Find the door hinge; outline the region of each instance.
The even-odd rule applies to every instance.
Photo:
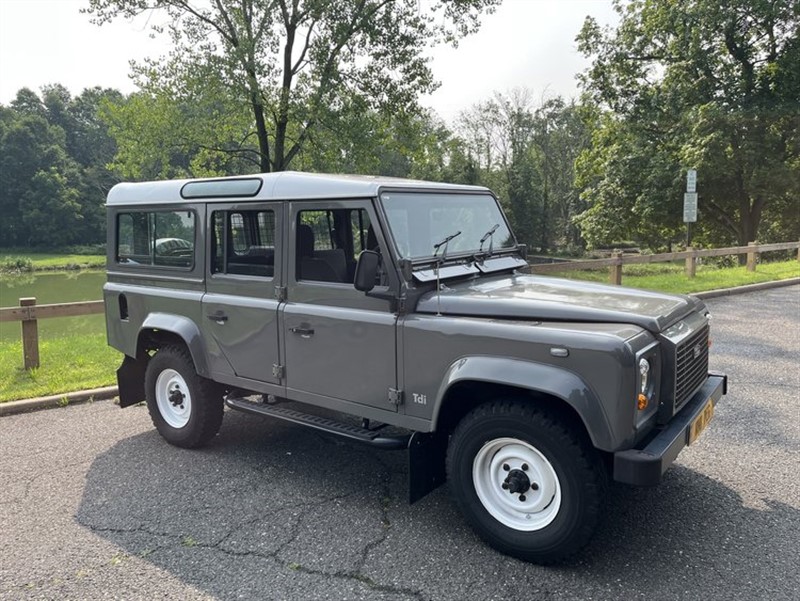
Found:
[[[273,364],[272,368],[272,372],[273,376],[274,377],[278,379],[283,379],[284,378],[285,370],[284,366],[276,364]]]
[[[403,402],[403,391],[398,389],[393,388],[389,388],[388,395],[388,399],[390,404],[397,406],[401,405]]]
[[[287,290],[286,286],[275,286],[274,291],[275,298],[280,302],[286,301],[287,295]]]

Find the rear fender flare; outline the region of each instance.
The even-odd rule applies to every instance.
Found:
[[[139,342],[143,332],[153,330],[171,333],[181,338],[189,350],[192,357],[197,374],[209,378],[208,362],[205,353],[205,348],[200,330],[194,321],[183,316],[165,313],[150,313],[142,324],[139,334]],[[144,351],[140,348],[137,348],[137,355]]]

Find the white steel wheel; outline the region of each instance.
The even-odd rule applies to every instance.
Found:
[[[561,487],[558,476],[552,465],[539,450],[527,442],[513,438],[499,438],[488,442],[479,450],[473,462],[472,475],[476,494],[487,512],[499,522],[510,528],[526,532],[540,530],[552,522],[561,508]]]
[[[185,346],[167,345],[160,349],[149,359],[145,374],[145,391],[148,410],[155,427],[166,441],[179,447],[192,448],[203,446],[216,436],[222,422],[224,410],[222,388],[212,381],[197,374],[191,355]]]
[[[462,418],[450,437],[447,455],[447,475],[454,500],[475,532],[497,550],[523,560],[544,564],[559,562],[577,552],[588,542],[598,522],[605,488],[606,476],[602,462],[585,435],[569,420],[561,420],[528,398],[489,401],[476,407]]]
[[[185,427],[191,417],[192,401],[188,385],[180,373],[173,369],[166,369],[158,375],[155,385],[155,393],[158,409],[165,422],[172,427],[178,429]]]

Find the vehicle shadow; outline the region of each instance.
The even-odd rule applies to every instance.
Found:
[[[667,598],[781,598],[781,590],[798,590],[800,510],[768,499],[744,504],[737,492],[680,464],[672,467],[661,486],[650,490],[612,486],[602,524],[590,545],[567,564],[547,569],[502,556],[484,545],[464,524],[444,488],[436,491],[415,505],[407,505],[405,497],[405,453],[375,451],[354,443],[338,441],[297,426],[252,418],[228,412],[222,432],[207,449],[192,452],[168,446],[154,431],[124,439],[96,459],[90,468],[75,521],[121,548],[129,556],[154,564],[190,585],[219,598],[376,599],[415,599]]]

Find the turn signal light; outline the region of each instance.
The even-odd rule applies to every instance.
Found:
[[[648,405],[648,400],[647,396],[641,393],[638,396],[637,402],[637,406],[638,410],[645,410]]]

